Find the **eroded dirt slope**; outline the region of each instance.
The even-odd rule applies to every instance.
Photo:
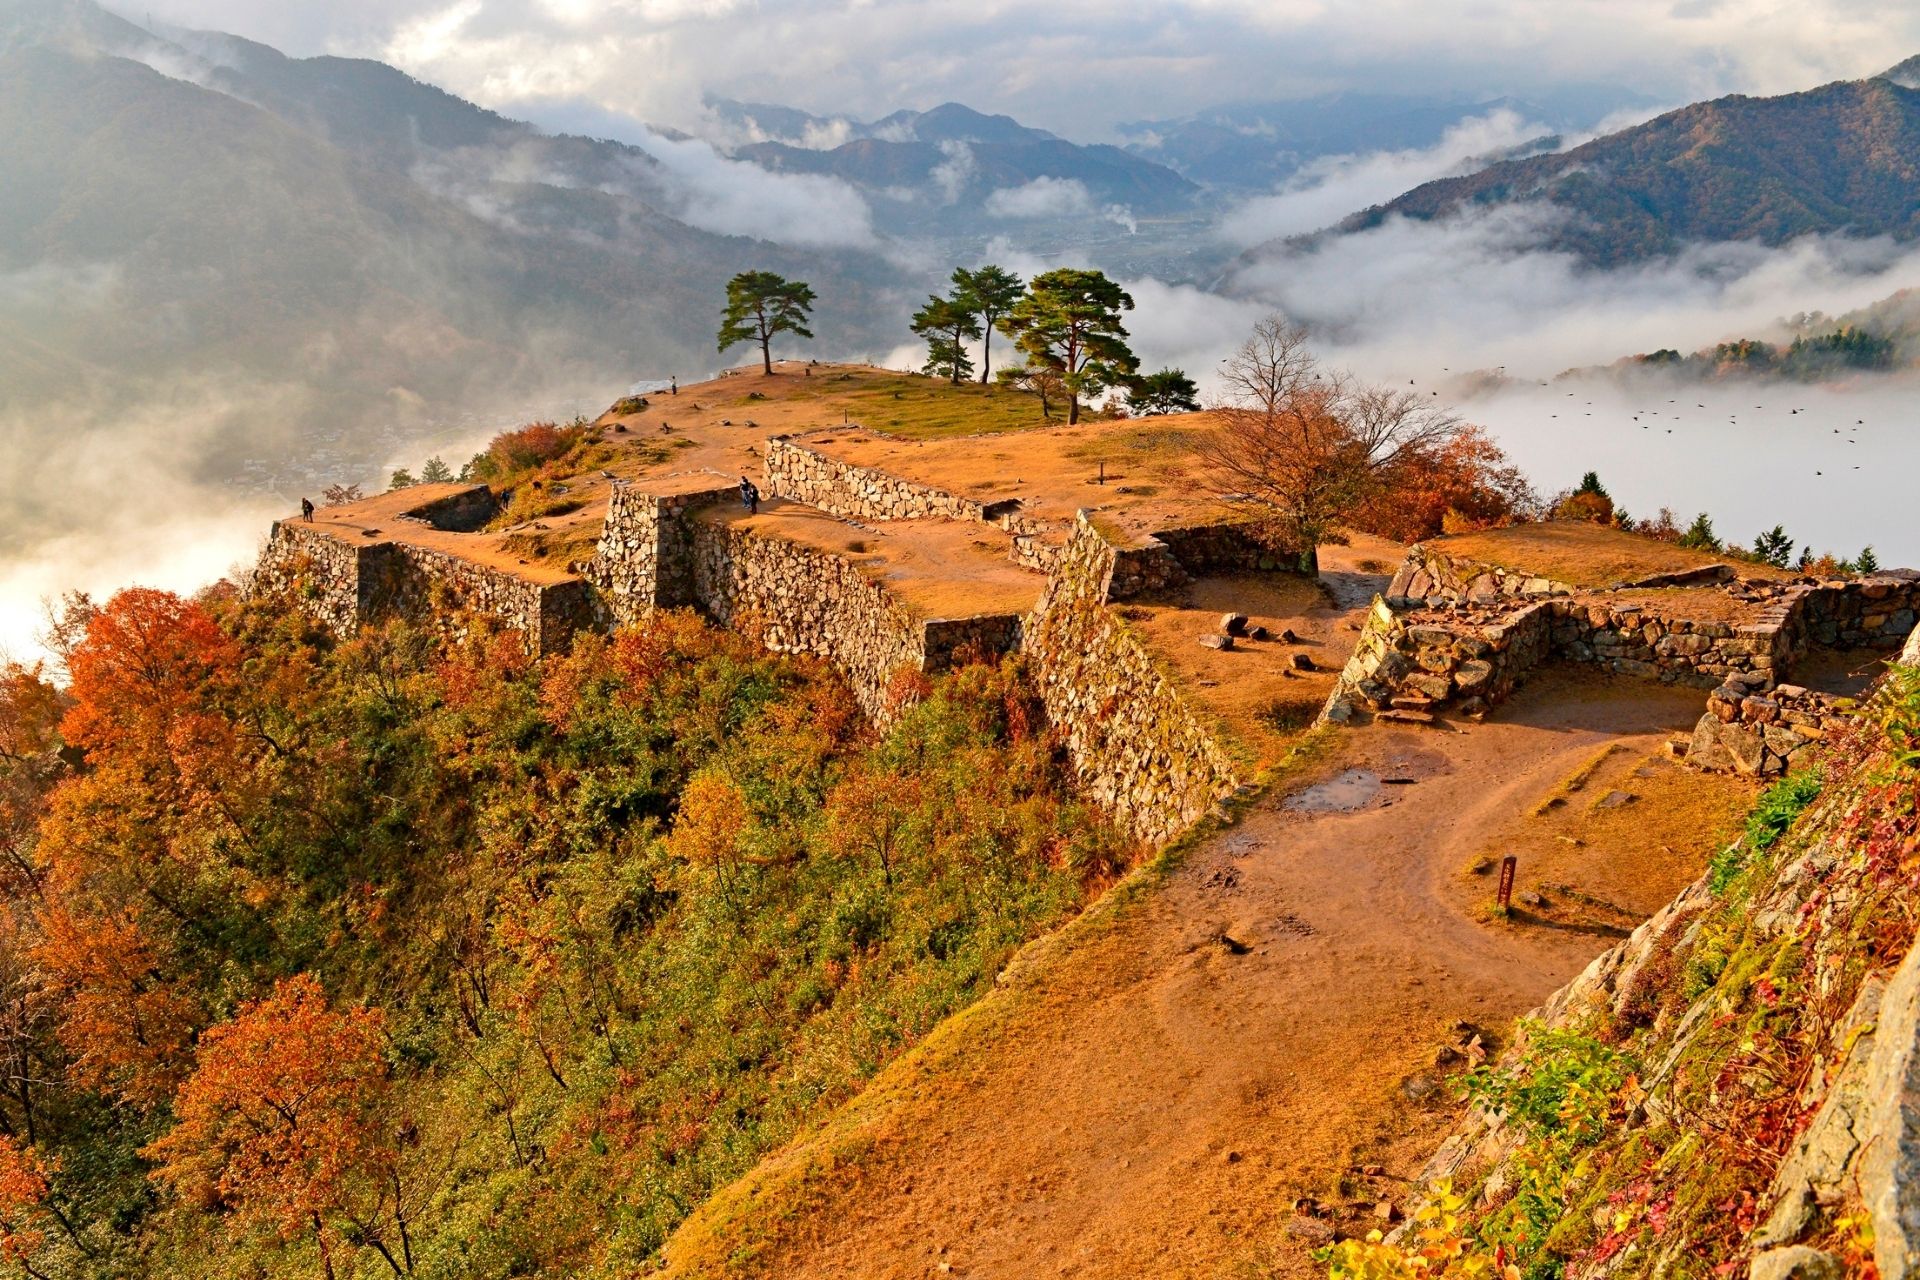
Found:
[[[1485,724],[1452,729],[1376,728],[1340,734],[1312,777],[1345,784],[1290,803],[1306,780],[1281,789],[1233,828],[1202,843],[1162,882],[1075,927],[1061,945],[885,1076],[822,1134],[780,1155],[697,1214],[667,1248],[670,1274],[801,1277],[1308,1275],[1307,1245],[1330,1219],[1294,1215],[1295,1198],[1309,1194],[1350,1217],[1394,1189],[1456,1112],[1435,1057],[1468,1035],[1456,1023],[1498,1029],[1549,994],[1621,932],[1605,920],[1547,909],[1506,924],[1482,918],[1491,887],[1470,878],[1491,833],[1525,824],[1611,741],[1635,771],[1699,714],[1699,694],[1549,672]],[[1683,793],[1655,771],[1624,785],[1644,787],[1630,825],[1589,804],[1548,806],[1537,818],[1565,837],[1555,884],[1603,876],[1609,904],[1648,915],[1693,876],[1748,795],[1738,782],[1689,777]],[[1378,1161],[1387,1173],[1367,1179],[1344,1171]]]

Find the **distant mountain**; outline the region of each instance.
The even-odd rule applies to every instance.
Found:
[[[1342,232],[1367,229],[1393,216],[1426,221],[1498,205],[1543,204],[1564,212],[1543,237],[1542,246],[1573,252],[1595,265],[1610,266],[1661,256],[1692,242],[1745,241],[1777,246],[1803,234],[1824,232],[1911,239],[1920,234],[1920,91],[1885,76],[1771,98],[1731,96],[1687,107],[1564,152],[1495,164],[1473,174],[1431,182],[1339,224]]]
[[[1188,210],[1200,188],[1173,170],[1113,146],[1076,144],[1003,115],[987,115],[953,102],[925,111],[898,111],[874,122],[816,116],[786,108],[715,100],[708,105],[726,128],[740,139],[732,154],[776,172],[827,175],[851,183],[868,198],[883,226],[903,233],[977,226],[983,218],[1022,221],[1084,217],[1087,213],[1111,210],[1129,215],[1156,215]]]
[[[1553,132],[1588,130],[1615,111],[1654,104],[1641,96],[1610,87],[1573,85],[1535,98],[1395,95],[1346,92],[1293,100],[1228,105],[1180,118],[1128,122],[1118,126],[1128,152],[1167,166],[1198,183],[1224,191],[1262,191],[1272,189],[1312,161],[1326,157],[1429,148],[1439,142],[1447,130],[1469,119],[1506,109]]]
[[[636,376],[696,372],[719,363],[712,340],[725,278],[748,266],[809,278],[822,295],[815,328],[839,345],[891,344],[899,272],[873,251],[799,249],[701,230],[674,216],[673,176],[647,151],[611,142],[545,135],[373,62],[336,58],[295,59],[233,36],[179,31],[157,37],[82,0],[0,0],[0,448],[31,458],[34,432],[110,435],[134,407],[226,393],[238,399],[223,416],[192,408],[199,450],[186,467],[212,480],[271,470],[305,451],[288,442],[324,436],[335,467],[368,466],[423,422],[448,423],[556,388],[615,390]],[[0,547],[25,531],[19,503],[39,503],[23,480],[0,498]]]

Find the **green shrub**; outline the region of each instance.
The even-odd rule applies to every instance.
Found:
[[[1716,895],[1723,895],[1750,864],[1753,858],[1771,848],[1819,794],[1821,787],[1820,775],[1810,770],[1801,770],[1787,776],[1767,789],[1757,801],[1740,838],[1720,851],[1710,862],[1708,872],[1709,889]]]

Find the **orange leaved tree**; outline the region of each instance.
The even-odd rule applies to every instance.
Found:
[[[45,1241],[44,1218],[48,1193],[47,1169],[32,1148],[19,1146],[9,1137],[0,1134],[0,1259],[16,1263],[34,1280],[45,1280],[45,1273],[35,1266],[34,1258]]]
[[[244,1226],[269,1228],[283,1241],[313,1231],[325,1276],[334,1277],[334,1257],[347,1241],[361,1242],[377,1250],[398,1276],[412,1273],[412,1243],[400,1183],[399,1149],[387,1113],[389,1077],[382,1050],[385,1020],[381,1010],[360,1006],[335,1010],[314,977],[304,974],[278,981],[269,997],[242,1006],[230,1021],[212,1027],[201,1037],[195,1069],[174,1097],[177,1125],[142,1151],[158,1165],[153,1175],[195,1207],[231,1213]],[[387,1230],[396,1227],[398,1252]]]

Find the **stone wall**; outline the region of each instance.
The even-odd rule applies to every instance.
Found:
[[[840,555],[720,523],[691,523],[690,559],[693,602],[718,623],[750,629],[771,651],[808,654],[828,659],[845,675],[865,713],[883,727],[896,711],[888,694],[896,676],[903,670],[935,673],[969,657],[993,658],[1017,646],[1021,623],[1017,616],[990,615],[966,619],[921,620],[893,592],[863,576],[853,563]]]
[[[1505,700],[1519,683],[1550,655],[1556,617],[1554,601],[1539,601],[1502,616],[1477,622],[1446,621],[1398,612],[1376,597],[1355,648],[1328,701],[1321,719],[1342,722],[1363,706],[1375,710],[1424,711],[1452,704],[1464,714],[1479,714]]]
[[[1108,601],[1118,552],[1081,512],[1040,604],[1024,623],[1024,646],[1050,720],[1066,747],[1085,792],[1125,828],[1143,841],[1163,842],[1190,826],[1238,785],[1232,762]]]
[[[565,650],[577,630],[595,622],[594,606],[586,584],[576,579],[541,584],[432,548],[380,540],[359,547],[296,521],[276,521],[254,579],[254,591],[285,591],[318,621],[343,636],[372,621],[396,616],[461,635],[474,617],[487,617],[524,636],[531,650],[541,654]]]
[[[802,502],[843,518],[876,522],[933,518],[987,522],[986,504],[883,472],[842,462],[809,448],[790,437],[777,437],[767,443],[764,461],[766,487],[768,494]]]
[[[1278,556],[1255,540],[1247,523],[1237,522],[1166,529],[1150,535],[1140,546],[1117,548],[1107,599],[1117,600],[1169,590],[1198,577],[1221,573],[1292,569],[1297,560]]]
[[[1709,689],[1730,676],[1756,674],[1766,681],[1789,661],[1791,646],[1787,634],[1773,618],[1739,624],[1713,620],[1694,620],[1659,614],[1639,605],[1607,602],[1603,598],[1584,601],[1555,600],[1554,642],[1559,653],[1570,660],[1598,665],[1617,674]]]
[[[1386,593],[1389,600],[1406,607],[1422,602],[1489,601],[1504,598],[1578,594],[1581,588],[1530,571],[1452,557],[1425,544],[1412,546]],[[1653,575],[1620,585],[1614,589],[1678,587],[1732,583],[1738,576],[1731,565],[1710,564],[1687,570]]]
[[[363,578],[370,576],[362,567],[377,549],[376,545],[354,546],[301,522],[276,520],[252,579],[252,591],[290,596],[311,618],[338,634],[352,634],[364,616],[360,594]]]
[[[697,603],[693,575],[691,512],[737,497],[737,488],[715,472],[713,486],[672,494],[652,494],[626,483],[613,486],[597,552],[583,572],[594,586],[604,613],[616,624],[630,624],[656,608],[687,606]]]
[[[1708,698],[1707,709],[1696,726],[1687,757],[1689,763],[1706,770],[1736,772],[1758,776],[1774,776],[1791,771],[1801,760],[1802,753],[1840,726],[1857,709],[1857,700],[1785,683],[1769,687],[1757,680],[1737,678],[1714,689]]]

